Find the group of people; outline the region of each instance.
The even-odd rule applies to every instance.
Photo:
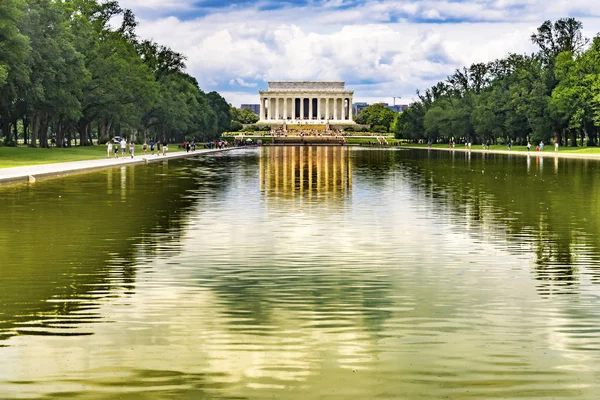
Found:
[[[111,141],[107,141],[107,158],[119,158],[119,150],[121,150],[121,157],[125,157],[127,153],[127,150],[129,150],[129,155],[132,159],[135,155],[135,144],[132,140],[128,145],[124,138],[117,139],[116,138]],[[154,155],[154,154],[159,155],[161,154],[161,142],[159,141],[155,142],[151,141],[149,146],[151,154]],[[163,139],[162,148],[162,155],[166,156],[168,149],[168,143]],[[148,143],[145,141],[142,146],[143,153],[146,155],[148,150]],[[195,142],[194,144],[194,150],[195,148]],[[156,154],[155,151],[155,146],[156,148]]]
[[[536,152],[543,151],[544,149],[544,144],[542,140],[536,147]],[[531,144],[528,140],[527,145],[527,151],[529,152],[531,148]],[[555,152],[559,151],[558,150],[558,142],[555,142]]]
[[[205,145],[205,148],[210,149],[220,149],[227,148],[229,144],[227,141],[211,141]]]
[[[162,146],[162,155],[165,157],[168,151],[168,144],[166,140],[167,139],[163,139],[162,145],[158,139],[155,143],[152,139],[150,145],[150,149],[151,155],[155,155],[155,146],[156,148],[156,155],[159,156],[161,152],[161,144]],[[147,146],[145,141],[143,147],[144,154],[146,154],[146,152]]]
[[[270,133],[274,136],[280,136],[284,137],[291,136],[298,136],[302,137],[313,136],[321,137],[326,136],[332,136],[336,137],[339,136],[343,136],[343,132],[339,130],[334,129],[320,130],[316,129],[298,130],[291,130],[285,131],[280,128],[272,129]]]
[[[191,141],[193,142],[184,141],[183,145],[183,149],[187,151],[185,152],[190,152],[190,151],[194,152],[196,148],[196,144],[194,140]]]
[[[106,144],[107,146],[107,158],[111,158],[114,154],[114,158],[119,158],[119,148],[121,151],[121,157],[125,157],[129,147],[129,153],[131,158],[133,158],[135,150],[135,145],[133,141],[128,144],[124,138],[120,138],[120,140],[115,140],[114,146],[112,141],[108,140]]]

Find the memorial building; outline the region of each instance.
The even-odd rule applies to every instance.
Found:
[[[259,91],[260,99],[260,118],[259,123],[270,124],[338,124],[349,125],[354,124],[352,112],[352,100],[354,92],[346,90],[344,82],[331,82],[306,81],[302,82],[268,82],[268,90]]]

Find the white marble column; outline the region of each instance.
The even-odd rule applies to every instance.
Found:
[[[320,99],[321,98],[317,97],[317,102],[316,100],[317,108],[317,120],[321,121],[321,116],[320,103]]]
[[[272,115],[272,106],[271,108],[272,103],[270,98],[268,98],[266,99],[267,103],[267,120],[270,120]]]
[[[349,121],[352,122],[353,120],[353,113],[352,98],[350,98],[348,99],[349,103]]]
[[[284,103],[283,110],[283,116],[284,122],[287,122],[287,110],[288,100],[287,98],[283,98],[283,105]]]
[[[334,113],[333,118],[334,120],[338,120],[338,104],[337,98],[332,99],[334,100],[333,115]]]
[[[311,120],[313,119],[313,99],[311,98],[309,98],[309,114],[308,119]]]
[[[264,120],[265,118],[265,99],[266,98],[262,97],[260,99],[260,119],[258,120]]]

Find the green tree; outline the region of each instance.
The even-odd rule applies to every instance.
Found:
[[[10,130],[11,124],[16,130],[16,121],[17,115],[16,104],[17,100],[22,97],[29,83],[30,70],[28,64],[30,49],[27,37],[20,32],[18,26],[22,17],[22,10],[25,4],[23,0],[1,0],[0,5],[0,94],[0,128],[6,141],[10,143]]]
[[[366,107],[357,115],[355,119],[357,123],[362,124],[368,124],[374,126],[384,126],[388,132],[391,125],[395,118],[396,113],[388,108],[382,103],[378,103]]]

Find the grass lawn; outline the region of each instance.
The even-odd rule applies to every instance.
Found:
[[[46,149],[40,148],[31,148],[23,146],[15,147],[0,147],[0,168],[5,168],[34,165],[86,160],[102,158],[106,157],[106,145],[96,145],[87,147],[55,148]],[[136,154],[141,154],[141,145],[136,145]]]

